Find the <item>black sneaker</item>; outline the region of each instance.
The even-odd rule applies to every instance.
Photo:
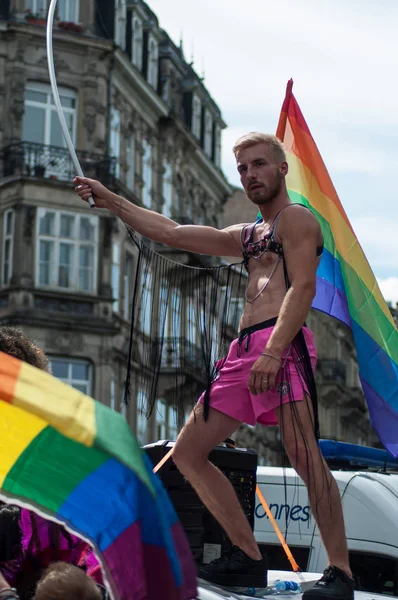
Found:
[[[237,546],[233,546],[230,550],[226,552],[219,558],[206,565],[202,565],[199,570],[198,576],[203,579],[211,583],[222,586],[235,587],[267,588],[267,559],[264,555],[261,560],[254,560],[249,557]]]
[[[334,566],[328,566],[325,570],[322,578],[316,583],[314,587],[303,593],[303,600],[354,600],[354,580],[349,577],[340,569]]]

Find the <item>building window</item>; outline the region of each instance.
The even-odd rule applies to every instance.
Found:
[[[184,215],[188,220],[188,221],[192,223],[193,222],[193,218],[195,205],[195,198],[193,193],[190,189],[187,194],[186,203],[185,201],[184,208]]]
[[[55,146],[62,147],[66,147],[56,108],[53,100],[50,86],[38,83],[30,83],[25,90],[25,109],[23,123],[23,141]],[[74,142],[76,137],[76,114],[77,100],[76,93],[66,88],[60,88],[61,101],[69,131]]]
[[[120,243],[114,242],[112,245],[112,259],[111,276],[111,280],[113,303],[113,312],[119,312],[120,308]]]
[[[142,445],[146,445],[148,437],[147,434],[147,426],[148,422],[146,416],[146,409],[148,402],[148,397],[147,393],[143,390],[139,390],[137,396],[137,410],[136,431],[136,435],[138,442]]]
[[[53,100],[50,86],[33,82],[28,84],[25,93],[23,126],[22,131],[22,138],[24,142],[66,148],[66,144]],[[33,171],[35,167],[44,166],[47,177],[52,175],[66,179],[70,179],[71,163],[65,156],[59,157],[54,155],[51,148],[32,146],[26,148],[25,162]],[[60,88],[60,96],[65,118],[73,143],[76,144],[76,133],[77,97],[75,92],[66,88]]]
[[[348,383],[349,387],[354,388],[360,388],[361,386],[359,375],[359,370],[358,365],[355,359],[351,358],[350,357],[348,364]]]
[[[59,0],[58,9],[58,17],[61,21],[79,23],[79,0]]]
[[[3,237],[2,260],[2,284],[6,286],[10,284],[11,279],[13,272],[13,259],[14,241],[15,219],[15,214],[13,210],[6,210],[3,216]]]
[[[211,328],[212,326],[210,342],[211,346],[211,362],[213,366],[219,357],[220,335],[219,319],[217,317],[213,316],[211,320]]]
[[[152,317],[152,298],[153,294],[152,277],[152,273],[148,270],[144,275],[143,281],[142,294],[141,317],[141,324],[142,330],[146,335],[150,335],[151,331]]]
[[[126,46],[126,29],[127,13],[126,0],[117,0],[115,3],[115,35],[114,40],[117,46],[120,46],[124,51]]]
[[[244,309],[245,305],[245,301],[241,298],[231,298],[229,305],[227,303],[226,309],[224,314],[227,316],[227,324],[231,326],[234,330],[238,331],[240,322]]]
[[[186,338],[191,344],[196,345],[197,340],[197,336],[195,311],[195,307],[191,298],[188,298],[186,306]]]
[[[157,439],[162,440],[166,439],[166,409],[167,409],[165,401],[161,399],[157,400],[156,415],[156,425]]]
[[[173,169],[171,164],[167,161],[165,161],[163,167],[163,214],[169,218],[172,216],[173,208]]]
[[[131,136],[128,142],[127,149],[127,168],[126,183],[128,188],[133,191],[135,187],[135,137]]]
[[[52,374],[57,378],[80,391],[88,396],[92,396],[92,366],[88,361],[68,358],[50,358],[50,366]]]
[[[143,182],[142,199],[143,203],[146,208],[151,208],[152,196],[152,180],[153,176],[152,159],[152,147],[150,143],[146,140],[144,140],[143,145]]]
[[[196,138],[200,139],[201,135],[201,117],[202,115],[201,102],[197,95],[193,95],[192,122],[192,132]]]
[[[132,34],[132,56],[133,64],[141,71],[143,67],[143,25],[141,20],[136,16],[133,17]]]
[[[26,10],[30,13],[34,15],[38,15],[41,18],[46,18],[47,16],[47,0],[26,0],[25,4]]]
[[[209,157],[212,157],[213,143],[213,121],[210,113],[207,110],[205,113],[205,119],[204,142],[204,149],[206,153]]]
[[[178,435],[177,414],[177,410],[173,407],[169,406],[168,409],[168,437],[170,441],[174,441],[176,440]]]
[[[149,47],[148,60],[148,82],[153,88],[157,89],[158,85],[158,47],[157,43],[154,39],[150,39]]]
[[[125,257],[124,267],[123,286],[123,315],[124,319],[128,321],[131,317],[132,301],[132,289],[133,267],[134,263],[133,258],[128,252]]]
[[[179,338],[181,337],[181,293],[179,289],[175,288],[172,292],[171,301],[171,330],[173,333],[174,337]]]
[[[120,111],[114,107],[112,107],[111,110],[110,138],[110,153],[115,159],[115,174],[116,178],[120,178],[120,158],[121,136],[121,118]]]
[[[38,216],[36,258],[36,281],[38,286],[78,291],[92,293],[96,292],[96,276],[98,229],[98,216],[78,215],[71,213],[38,208]]]
[[[179,289],[175,288],[171,290],[171,295],[167,310],[166,322],[168,326],[168,331],[171,332],[172,336],[169,340],[170,344],[168,350],[169,354],[167,367],[177,368],[180,364],[181,344],[181,293]]]
[[[221,151],[222,147],[221,136],[221,128],[220,126],[216,124],[214,130],[214,162],[217,167],[221,167]]]
[[[113,375],[110,380],[110,407],[114,412],[116,409],[116,383],[115,378]]]

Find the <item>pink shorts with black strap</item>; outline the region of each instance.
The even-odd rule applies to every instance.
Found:
[[[275,318],[242,330],[238,338],[231,343],[226,359],[219,361],[220,368],[211,385],[210,392],[210,406],[215,409],[241,422],[254,426],[256,422],[266,425],[277,425],[275,409],[282,404],[303,400],[307,391],[306,386],[298,371],[289,348],[285,352],[282,358],[282,368],[277,377],[275,388],[256,395],[251,394],[248,385],[251,368],[264,350],[276,323]],[[306,327],[302,328],[313,371],[316,364],[316,351],[313,333]],[[198,400],[204,403],[205,392]]]

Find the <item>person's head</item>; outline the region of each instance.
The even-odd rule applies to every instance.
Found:
[[[281,142],[273,135],[253,132],[240,137],[236,142],[233,149],[242,184],[247,195],[251,201],[259,206],[270,204],[280,193],[285,187],[284,181],[288,170],[285,151]]]
[[[83,570],[71,564],[62,562],[58,562],[52,564],[43,574],[37,586],[34,600],[102,600],[102,595],[99,589],[93,580],[85,574]]]
[[[19,522],[20,516],[20,508],[14,505],[4,504],[0,505],[0,562],[5,562],[14,560],[20,556],[21,552],[21,540],[22,536]]]
[[[13,327],[0,327],[0,351],[8,354],[16,358],[42,370],[47,371],[49,370],[49,361],[44,351],[18,329]]]

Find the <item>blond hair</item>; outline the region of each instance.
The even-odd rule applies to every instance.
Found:
[[[34,600],[62,600],[69,598],[76,600],[101,600],[103,596],[93,580],[89,577],[79,568],[71,564],[60,562],[51,565],[44,573],[38,584]]]
[[[238,155],[241,151],[258,144],[265,144],[272,153],[275,159],[279,163],[286,162],[286,154],[282,142],[275,136],[271,134],[267,134],[256,132],[251,132],[240,137],[235,143],[233,150],[235,157],[238,157]]]

